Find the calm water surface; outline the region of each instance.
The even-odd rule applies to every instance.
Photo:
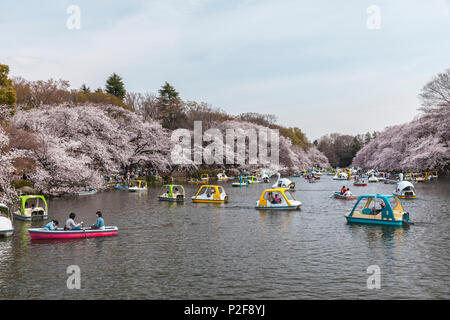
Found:
[[[122,191],[108,191],[94,195],[53,199],[49,201],[49,215],[63,223],[70,212],[76,212],[78,219],[90,224],[95,223],[95,210],[102,210],[107,225],[119,226],[119,234],[115,237],[69,240],[31,240],[26,229],[43,225],[43,223],[14,221],[15,232],[12,237],[0,240],[0,298],[5,299],[408,299],[449,299],[449,236],[450,218],[449,207],[450,181],[443,179],[433,182],[417,184],[418,199],[401,201],[415,223],[409,227],[390,227],[347,224],[344,215],[355,202],[331,198],[331,193],[340,189],[343,183],[325,175],[319,183],[309,184],[301,178],[294,178],[298,190],[294,196],[303,203],[302,211],[268,212],[255,210],[254,205],[262,191],[273,183],[253,185],[248,188],[232,188],[230,183],[223,183],[230,199],[226,205],[194,204],[189,200],[199,186],[185,185],[188,199],[184,205],[157,201],[158,188],[151,188],[147,194]],[[78,265],[81,269],[81,290],[68,290],[66,284],[68,275],[66,271],[69,265]],[[381,290],[367,290],[368,265],[378,265],[381,270]],[[351,187],[354,194],[379,193],[391,193],[395,186],[378,183],[363,187]]]

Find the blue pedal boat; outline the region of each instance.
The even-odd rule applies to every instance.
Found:
[[[354,223],[377,224],[399,226],[406,225],[410,223],[409,213],[405,211],[397,197],[393,195],[383,195],[377,194],[375,195],[365,195],[359,196],[357,201],[352,210],[345,215],[347,222]]]

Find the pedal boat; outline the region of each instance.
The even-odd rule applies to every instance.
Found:
[[[223,171],[222,173],[218,173],[217,176],[218,181],[226,181],[232,178],[230,177],[228,177]]]
[[[87,228],[79,230],[64,230],[63,228],[59,228],[53,231],[42,228],[36,228],[28,229],[31,239],[35,240],[38,239],[64,239],[87,238],[110,236],[116,235],[118,230],[117,226],[105,226],[104,229],[95,229]]]
[[[356,186],[367,186],[367,185],[366,181],[362,179],[358,179],[357,181],[356,179],[353,185]]]
[[[373,174],[368,178],[368,182],[371,183],[376,183],[380,180]]]
[[[293,193],[289,188],[273,188],[264,190],[256,204],[255,208],[263,210],[297,210],[301,208],[302,203],[294,198]],[[281,203],[272,203],[269,198],[273,197],[277,194],[281,195]]]
[[[398,226],[410,223],[409,213],[404,210],[398,198],[393,195],[382,195],[379,194],[375,195],[365,195],[359,196],[357,201],[352,210],[344,216],[346,217],[348,223],[355,223],[376,224]],[[385,206],[379,213],[375,209],[375,203],[376,199],[384,202]],[[361,201],[367,201],[361,211],[356,210],[356,209]],[[370,206],[373,202],[373,206],[371,209]]]
[[[335,175],[334,174],[333,180],[347,180],[349,179],[349,175],[347,173],[338,171]]]
[[[334,192],[334,198],[338,199],[347,200],[353,200],[357,199],[357,196],[353,195],[346,195],[348,196],[343,195],[339,192]]]
[[[397,196],[398,198],[405,199],[415,199],[416,197],[416,192],[414,187],[413,184],[407,181],[403,181],[399,183],[398,184],[396,189],[393,193],[393,195]]]
[[[148,189],[147,185],[147,181],[143,180],[136,180],[131,182],[129,188],[128,186],[128,191],[131,192],[138,192],[147,191]]]
[[[185,199],[185,191],[183,186],[181,185],[164,185],[161,189],[158,198],[161,201],[169,201],[173,202],[180,201],[184,201]]]
[[[251,184],[259,183],[262,181],[258,180],[259,179],[255,176],[249,176],[248,179],[248,183]]]
[[[188,183],[193,184],[204,184],[208,183],[209,179],[209,178],[208,174],[202,174],[200,179],[199,180],[193,179],[189,180]]]
[[[237,176],[232,183],[232,187],[248,187],[249,183],[247,177],[241,176]]]
[[[17,210],[13,211],[13,217],[20,220],[29,221],[37,219],[48,219],[48,208],[46,200],[44,196],[40,195],[25,195],[23,196],[19,196],[19,200],[17,206]]]
[[[204,185],[200,187],[195,196],[192,197],[192,202],[197,203],[227,203],[228,201],[228,197],[223,187],[222,186],[214,185]]]
[[[275,184],[271,186],[273,187],[271,188],[287,188],[293,190],[295,189],[295,183],[290,180],[286,178],[281,178],[281,177],[280,173],[277,173],[277,180]]]
[[[14,230],[11,219],[11,213],[8,206],[6,204],[0,203],[0,236],[2,236],[7,237],[12,235]]]

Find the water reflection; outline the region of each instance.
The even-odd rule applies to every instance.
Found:
[[[106,224],[119,226],[119,233],[116,237],[66,240],[30,240],[27,229],[44,225],[48,221],[32,222],[14,221],[15,232],[12,238],[0,240],[0,297],[20,299],[36,298],[131,299],[135,298],[156,299],[262,299],[319,299],[338,298],[343,299],[411,297],[415,298],[448,297],[448,275],[444,267],[448,259],[449,245],[447,236],[450,225],[450,217],[447,213],[449,184],[445,182],[436,187],[429,185],[433,192],[426,192],[428,186],[418,186],[419,201],[407,201],[406,209],[417,224],[405,227],[347,224],[344,215],[355,203],[330,198],[332,192],[339,189],[342,183],[324,177],[319,183],[309,184],[297,179],[298,190],[295,195],[303,204],[301,211],[256,210],[253,205],[267,185],[261,184],[238,190],[227,183],[223,184],[230,198],[228,204],[212,204],[192,203],[189,198],[197,192],[197,186],[185,186],[187,199],[184,203],[160,201],[156,198],[160,187],[150,188],[147,193],[131,193],[124,191],[100,192],[93,196],[60,198],[49,200],[49,218],[64,222],[70,212],[75,212],[79,221],[95,223],[95,210],[102,211]],[[375,292],[365,290],[366,268],[372,264],[379,265],[390,284]],[[65,285],[67,265],[78,264],[82,268],[84,292],[68,292]],[[353,191],[360,193],[391,193],[392,185],[377,184]],[[102,286],[95,286],[99,274],[108,274],[102,280]]]

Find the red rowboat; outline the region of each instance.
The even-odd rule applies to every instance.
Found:
[[[40,228],[28,229],[31,239],[63,239],[86,238],[96,237],[111,236],[116,235],[118,230],[117,226],[108,226],[103,229],[93,229],[89,228],[78,230],[64,230],[63,228],[59,228],[54,231],[48,230],[44,228]]]
[[[335,192],[334,195],[335,198],[338,199],[349,200],[353,200],[357,199],[357,197],[352,195],[350,196],[345,196],[341,194],[339,193],[341,192]]]

